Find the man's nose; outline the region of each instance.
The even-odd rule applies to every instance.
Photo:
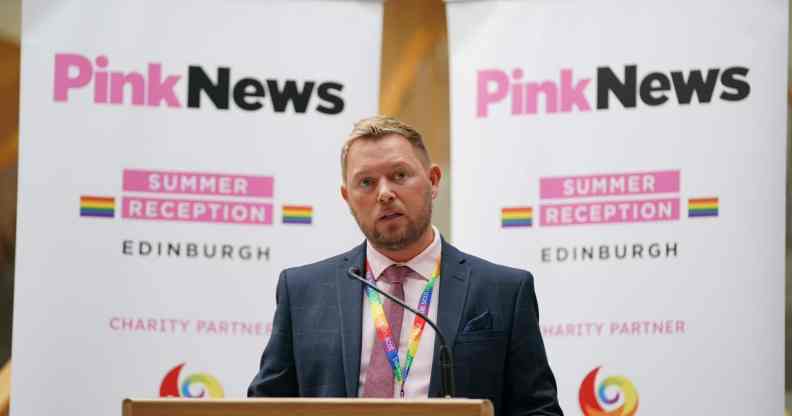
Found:
[[[379,182],[378,193],[378,201],[381,203],[389,203],[395,199],[395,195],[391,187],[389,182],[386,180],[382,180]]]

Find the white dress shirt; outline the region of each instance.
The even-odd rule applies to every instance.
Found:
[[[418,255],[405,263],[397,263],[379,252],[368,241],[366,256],[375,277],[379,277],[382,272],[393,264],[406,265],[419,274],[421,279],[407,278],[403,284],[405,295],[405,303],[415,308],[418,306],[422,292],[435,269],[441,254],[440,236],[438,230],[432,225],[434,236],[432,243]],[[428,398],[434,350],[435,334],[432,328],[426,323],[422,334],[417,352],[405,384],[405,398]],[[377,338],[369,301],[364,290],[361,347],[362,345],[358,396],[362,396],[369,360]],[[415,315],[405,309],[399,343],[399,358],[401,366],[404,366],[411,331],[413,326]],[[442,280],[442,275],[435,283],[427,316],[436,322],[439,296],[439,287]],[[377,280],[376,285],[386,291],[390,290],[390,284]],[[394,383],[394,398],[400,397],[401,385]]]

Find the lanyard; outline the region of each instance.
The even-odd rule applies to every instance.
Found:
[[[389,323],[385,314],[381,297],[376,291],[367,287],[367,297],[371,307],[372,315],[377,335],[382,342],[387,357],[393,371],[395,382],[400,383],[400,394],[403,399],[405,394],[404,388],[406,380],[418,349],[419,344],[426,321],[418,315],[415,316],[405,359],[405,367],[401,368],[398,352]],[[440,258],[438,258],[434,272],[422,292],[417,310],[428,316],[432,293],[435,283],[440,276]],[[368,280],[374,283],[373,272],[367,260],[366,267]]]

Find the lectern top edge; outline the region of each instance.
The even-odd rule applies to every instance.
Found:
[[[216,416],[232,414],[236,416],[286,416],[298,415],[329,416],[333,415],[356,416],[370,415],[383,416],[494,416],[492,404],[489,400],[467,399],[422,399],[418,400],[392,399],[373,399],[351,398],[344,399],[326,398],[267,398],[245,399],[208,399],[204,400],[173,398],[165,399],[143,399],[127,398],[122,401],[123,416]]]

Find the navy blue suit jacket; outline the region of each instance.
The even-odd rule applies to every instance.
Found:
[[[497,265],[461,252],[443,240],[438,310],[438,325],[451,345],[455,363],[456,397],[485,398],[492,401],[496,415],[563,415],[557,400],[556,382],[548,364],[538,324],[538,311],[532,276],[529,272]],[[277,287],[277,304],[271,336],[262,356],[259,370],[248,389],[249,397],[357,397],[359,385],[363,296],[363,284],[347,277],[347,271],[351,266],[364,270],[366,247],[365,243],[348,252],[313,264],[284,270],[280,275]],[[437,337],[428,396],[437,397],[440,391],[439,341]]]

